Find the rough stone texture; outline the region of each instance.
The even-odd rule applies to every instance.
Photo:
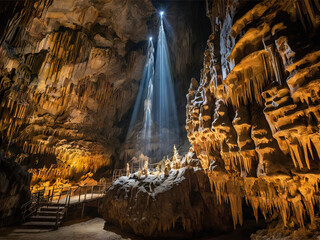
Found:
[[[33,174],[32,184],[61,178],[75,181],[86,172],[94,172],[103,167],[113,169],[116,148],[120,146],[120,140],[126,132],[126,124],[129,120],[130,109],[134,103],[142,70],[144,64],[146,39],[148,28],[147,22],[154,11],[154,7],[149,0],[134,1],[122,0],[102,1],[40,0],[38,1],[26,1],[22,11],[13,17],[5,32],[4,41],[0,49],[1,58],[0,65],[0,123],[2,146],[7,155],[15,155],[16,161],[28,167]]]
[[[303,228],[293,229],[284,227],[283,223],[276,222],[272,222],[266,229],[259,230],[255,233],[251,234],[250,238],[253,240],[275,240],[279,239],[283,240],[302,239],[306,240],[308,239],[312,239],[314,240],[319,239],[320,234],[319,229],[319,218],[317,218],[316,221],[316,225],[317,225],[316,229],[315,229],[311,231],[307,229]]]
[[[27,202],[30,197],[30,183],[31,177],[29,173],[20,166],[11,160],[6,159],[0,154],[0,227],[8,226],[15,223],[19,223],[21,216],[21,205],[26,202]]]
[[[191,75],[199,71],[201,54],[195,54],[203,51],[209,28],[204,12],[205,2],[179,3],[169,1],[133,0],[85,0],[81,1],[69,0],[32,0],[30,1],[13,1],[0,3],[6,13],[1,15],[0,20],[6,23],[10,17],[9,24],[1,26],[0,32],[2,36],[0,68],[0,148],[4,149],[7,155],[14,155],[19,163],[28,167],[33,174],[32,185],[48,181],[52,183],[57,179],[67,179],[75,181],[88,172],[105,172],[110,174],[113,168],[124,167],[126,157],[122,150],[127,147],[123,145],[137,93],[144,63],[148,38],[151,33],[156,40],[159,18],[155,8],[165,8],[169,26],[167,30],[170,43],[172,68],[175,81],[178,106],[180,123],[184,121],[184,112],[185,100],[181,88],[187,89],[186,84]],[[197,34],[191,34],[193,28],[197,28]],[[207,27],[198,28],[199,24]],[[179,21],[174,20],[179,16]]]
[[[204,63],[200,83],[192,79],[188,95],[186,127],[189,140],[215,188],[219,202],[228,201],[231,206],[234,224],[242,223],[242,199],[245,198],[248,205],[252,206],[257,220],[259,210],[266,219],[275,219],[278,215],[284,226],[314,229],[316,225],[314,220],[318,209],[313,207],[319,203],[318,191],[320,146],[320,116],[319,43],[320,6],[318,1],[290,1],[286,0],[276,1],[219,1],[207,0],[207,14],[211,20],[213,32],[208,41],[208,47],[204,55]]]
[[[179,169],[171,169],[167,177],[163,174],[157,175],[141,176],[139,181],[137,173],[128,177],[121,177],[115,181],[106,193],[102,208],[104,218],[106,222],[115,224],[126,230],[133,231],[135,234],[145,236],[163,236],[182,237],[191,237],[190,233],[199,232],[203,230],[215,231],[216,233],[228,231],[232,226],[232,220],[229,208],[226,204],[218,205],[216,196],[211,192],[209,180],[207,176],[200,167],[183,167]]]

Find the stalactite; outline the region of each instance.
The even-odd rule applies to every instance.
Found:
[[[214,185],[218,203],[229,200],[235,228],[238,223],[241,225],[242,219],[242,208],[241,199],[244,198],[248,200],[247,202],[253,209],[256,220],[258,220],[258,208],[266,219],[275,212],[279,212],[286,227],[291,217],[294,217],[297,221],[300,227],[304,227],[306,220],[306,213],[310,219],[310,223],[314,225],[314,205],[317,203],[311,198],[319,193],[317,186],[320,179],[318,175],[286,177],[287,178],[276,177],[270,178],[266,177],[260,178],[241,178],[218,174],[211,172],[209,176]]]
[[[209,87],[214,103],[207,104],[199,95],[197,100],[188,100],[187,115],[187,129],[189,140],[209,177],[212,189],[216,194],[218,203],[226,202],[230,203],[234,226],[242,221],[242,200],[252,207],[255,218],[258,220],[259,212],[267,219],[278,214],[284,225],[288,227],[294,223],[303,228],[314,225],[318,198],[318,188],[319,174],[313,174],[319,172],[320,146],[319,123],[320,116],[319,99],[319,52],[313,41],[296,35],[296,13],[304,25],[306,32],[310,33],[316,29],[314,17],[309,26],[303,11],[309,14],[311,8],[310,1],[299,3],[297,8],[289,1],[263,1],[241,16],[231,14],[237,10],[237,5],[229,6],[229,12],[219,13],[212,9],[210,15],[215,25],[215,33],[208,39],[208,48],[204,55],[204,63],[198,91],[202,91],[211,76]],[[203,109],[205,105],[207,112],[212,112],[210,133],[197,125],[203,120],[203,113],[190,114],[195,109]],[[224,81],[220,83],[219,66],[227,68]],[[226,90],[227,95],[219,94],[218,85]],[[284,13],[291,17],[288,21],[278,16]],[[215,161],[213,167],[208,168],[209,157]],[[208,143],[215,150],[213,154],[208,152]],[[218,3],[207,1],[212,3],[212,8],[218,8]],[[218,17],[231,15],[231,19]],[[227,38],[231,34],[231,39]]]

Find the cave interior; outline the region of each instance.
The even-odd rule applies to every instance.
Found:
[[[320,0],[15,0],[1,0],[0,5],[0,239],[189,239],[253,239],[320,239]]]

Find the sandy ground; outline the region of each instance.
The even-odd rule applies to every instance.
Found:
[[[3,240],[17,239],[26,240],[65,240],[63,239],[72,240],[112,240],[131,239],[129,238],[125,238],[113,232],[104,230],[104,220],[101,218],[94,218],[83,222],[61,227],[56,231],[52,231],[41,233],[23,233],[25,234],[19,233],[13,233],[14,229],[9,229],[5,236],[1,236],[2,234],[0,232],[0,239]]]

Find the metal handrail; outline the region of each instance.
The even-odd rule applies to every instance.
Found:
[[[95,185],[76,186],[66,187],[62,187],[54,188],[56,187],[48,188],[44,188],[36,192],[32,193],[32,198],[21,206],[23,216],[22,217],[22,224],[30,216],[34,214],[40,206],[43,206],[53,204],[57,204],[58,208],[56,220],[56,227],[60,219],[60,209],[64,204],[63,214],[66,212],[70,204],[70,200],[72,196],[76,196],[76,192],[79,190],[79,204],[81,201],[81,193],[85,191],[85,197],[84,202],[87,199],[88,189],[92,191],[88,193],[91,194],[91,200],[93,197],[94,191],[96,187],[99,187],[97,192],[99,197],[105,192],[106,185],[100,185]],[[64,194],[65,196],[64,203],[60,204],[60,202],[63,198]],[[47,189],[48,191],[46,196],[45,194]]]
[[[121,169],[114,169],[113,173],[112,182],[113,182],[117,179],[122,176],[125,176],[127,173],[127,169],[123,168]],[[131,164],[130,169],[129,168],[130,174],[131,174],[138,171],[144,169],[140,167],[138,167],[142,164],[136,163],[138,162],[134,162],[131,160],[127,163]],[[158,165],[160,170],[161,167],[162,161],[155,163],[148,163],[148,168],[149,172],[155,172],[159,169],[157,169]],[[136,165],[140,165],[138,166]]]

